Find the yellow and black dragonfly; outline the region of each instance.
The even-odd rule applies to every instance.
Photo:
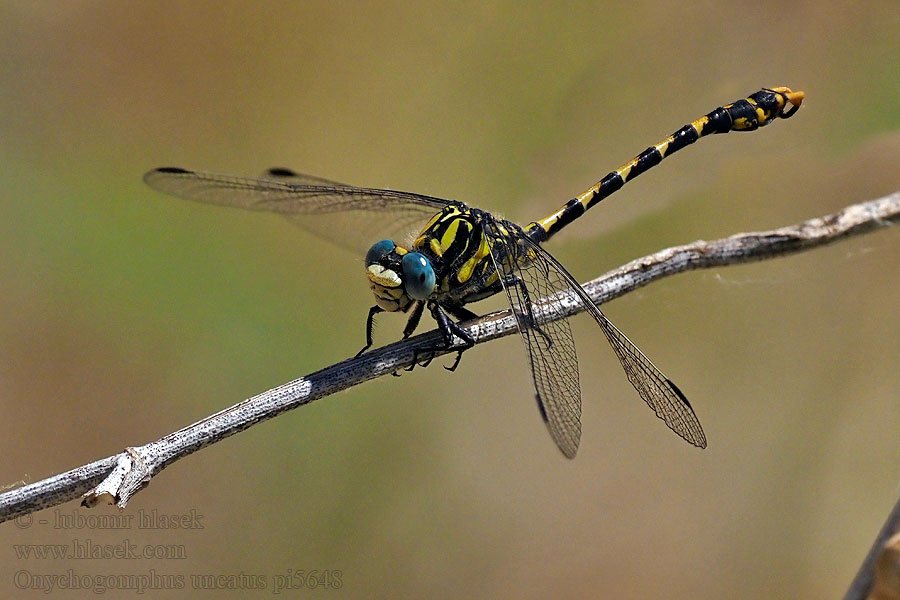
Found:
[[[581,437],[581,396],[574,340],[567,319],[546,320],[547,308],[537,300],[548,297],[568,297],[581,304],[593,316],[610,343],[633,387],[666,425],[691,444],[703,448],[708,443],[697,417],[683,393],[600,311],[577,281],[541,244],[612,193],[671,154],[709,134],[736,131],[752,131],[777,119],[791,117],[801,105],[804,93],[781,87],[767,88],[706,114],[633,158],[549,216],[524,227],[458,201],[405,192],[352,186],[284,169],[271,169],[258,179],[213,174],[174,167],[159,168],[145,174],[144,181],[156,190],[192,201],[277,213],[340,245],[357,248],[370,232],[409,230],[417,223],[427,223],[408,248],[389,240],[377,241],[366,253],[366,274],[376,299],[366,321],[366,345],[359,354],[371,347],[374,316],[381,312],[404,312],[410,315],[402,336],[412,336],[426,307],[442,331],[441,351],[453,347],[454,336],[462,341],[451,370],[456,369],[463,352],[474,345],[474,339],[457,323],[477,317],[465,305],[505,291],[527,352],[540,412],[555,443],[566,457],[575,457]],[[350,226],[335,226],[334,218],[349,219]]]

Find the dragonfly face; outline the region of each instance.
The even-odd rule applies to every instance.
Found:
[[[435,290],[435,273],[430,261],[422,253],[409,251],[390,240],[382,240],[372,246],[366,255],[366,273],[378,307],[385,311],[392,312],[407,310],[412,302],[427,299]]]

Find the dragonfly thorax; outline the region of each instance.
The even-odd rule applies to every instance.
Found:
[[[460,306],[486,298],[502,290],[491,254],[493,246],[486,228],[498,235],[506,235],[516,225],[494,218],[485,212],[457,203],[451,203],[433,217],[413,243],[413,248],[424,255],[431,263],[436,275],[435,299],[443,306]]]
[[[435,286],[435,273],[430,261],[421,253],[408,251],[391,240],[382,240],[372,246],[366,255],[366,274],[375,297],[377,306],[388,312],[406,311],[412,302],[425,300],[433,293]]]

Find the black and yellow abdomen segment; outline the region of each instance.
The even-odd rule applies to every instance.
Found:
[[[666,157],[709,134],[736,131],[753,131],[772,122],[777,118],[790,118],[801,105],[804,95],[801,91],[794,92],[785,87],[771,89],[765,88],[745,98],[717,109],[683,127],[654,146],[648,148],[628,162],[605,176],[595,185],[577,197],[570,200],[556,212],[546,218],[528,225],[528,233],[539,242],[544,241],[580,216],[587,210],[619,189],[626,183],[658,164]]]

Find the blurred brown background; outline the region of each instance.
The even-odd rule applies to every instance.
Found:
[[[573,3],[552,8],[543,3],[358,3],[88,2],[4,3],[0,13],[0,408],[0,483],[30,482],[152,440],[244,398],[353,355],[363,343],[365,313],[372,301],[358,257],[319,241],[277,217],[206,207],[155,194],[140,182],[145,170],[167,164],[250,176],[276,164],[346,182],[457,198],[523,222],[543,216],[639,151],[710,109],[766,86],[787,85],[809,94],[797,117],[753,134],[708,138],[661,165],[598,207],[547,247],[582,281],[664,246],[794,223],[900,189],[900,10],[890,1],[864,3]],[[268,586],[240,597],[271,595],[277,577],[301,570],[341,570],[342,589],[302,589],[309,597],[836,598],[843,593],[900,489],[900,325],[900,234],[887,230],[799,256],[670,278],[607,305],[605,311],[691,398],[710,440],[700,452],[670,433],[634,393],[597,327],[584,315],[574,320],[584,387],[584,434],[579,456],[570,463],[558,453],[538,416],[520,342],[512,337],[471,350],[454,375],[438,367],[384,378],[266,422],[171,466],[130,502],[126,513],[202,514],[202,530],[55,528],[59,516],[118,514],[111,506],[83,512],[74,502],[34,515],[34,522],[0,524],[1,585],[11,595],[42,576],[181,575],[184,590],[154,590],[153,597],[220,597],[222,590],[194,591],[191,575],[253,575]],[[181,559],[77,560],[24,558],[15,543],[83,544],[182,547]],[[396,340],[405,320],[387,315],[378,322],[377,344]],[[57,597],[81,597],[88,592],[53,589]]]

